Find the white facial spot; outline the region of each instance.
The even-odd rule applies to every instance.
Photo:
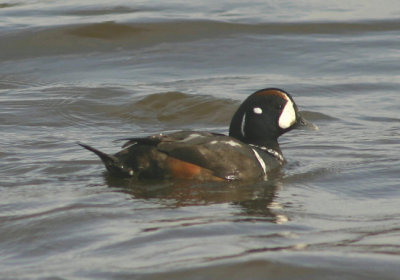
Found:
[[[232,140],[228,141],[225,141],[224,143],[233,147],[237,146],[235,147],[241,147],[241,144],[236,142]]]
[[[257,114],[262,114],[263,112],[263,110],[259,107],[254,107],[253,110],[254,113]]]
[[[246,118],[246,114],[244,114],[241,122],[241,133],[243,137],[245,137],[245,133],[244,129],[245,129]]]
[[[278,123],[280,128],[285,129],[286,129],[293,125],[296,121],[296,115],[294,107],[293,102],[288,98],[287,102],[281,113]]]

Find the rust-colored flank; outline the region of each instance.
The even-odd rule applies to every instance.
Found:
[[[210,170],[194,164],[174,158],[175,157],[168,157],[165,162],[168,170],[169,170],[170,174],[173,178],[180,179],[197,179],[204,180],[219,181],[223,181],[225,180],[212,174]]]

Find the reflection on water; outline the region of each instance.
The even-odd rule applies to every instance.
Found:
[[[138,199],[153,200],[162,205],[172,208],[190,206],[200,206],[225,203],[240,207],[242,215],[250,219],[258,217],[266,218],[270,221],[276,223],[281,223],[288,220],[283,215],[278,215],[272,210],[279,207],[279,203],[274,201],[276,191],[282,187],[282,174],[278,171],[266,182],[262,181],[258,182],[218,182],[196,183],[192,181],[181,180],[173,181],[149,181],[145,182],[127,178],[122,179],[105,173],[105,180],[108,186],[113,188],[117,187],[120,191],[132,195],[132,199]]]

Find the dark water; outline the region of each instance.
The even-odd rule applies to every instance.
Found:
[[[177,1],[114,1],[112,5],[105,1],[0,1],[0,279],[400,279],[400,22],[398,1],[254,1],[247,3],[236,1],[205,1],[196,4]],[[281,138],[281,146],[288,163],[272,181],[255,184],[199,184],[191,182],[134,183],[107,177],[101,162],[75,144],[79,140],[109,152],[118,151],[120,144],[113,139],[181,129],[196,129],[226,132],[233,111],[248,94],[263,87],[280,87],[290,92],[307,117],[320,127],[319,132],[294,131]]]

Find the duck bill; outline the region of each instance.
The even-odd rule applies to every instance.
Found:
[[[304,118],[301,114],[298,114],[297,119],[295,126],[296,129],[309,130],[313,130],[315,131],[319,129],[318,126],[317,126]]]

